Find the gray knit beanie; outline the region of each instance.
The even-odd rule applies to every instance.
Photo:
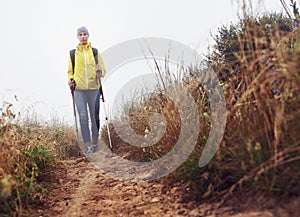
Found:
[[[89,35],[88,29],[84,26],[82,26],[78,28],[77,31],[77,35],[78,37],[79,33],[84,32],[88,35]]]

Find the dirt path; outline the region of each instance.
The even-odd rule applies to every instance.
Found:
[[[120,216],[196,216],[215,216],[254,217],[259,216],[263,217],[286,216],[292,216],[285,212],[280,213],[270,210],[254,210],[242,212],[237,212],[237,208],[229,205],[216,209],[212,209],[212,205],[208,203],[201,203],[193,201],[183,201],[181,196],[181,187],[174,187],[167,190],[162,184],[155,182],[140,182],[120,181],[109,176],[96,169],[85,157],[80,157],[67,160],[62,162],[61,166],[56,170],[52,177],[54,183],[53,188],[50,188],[48,198],[44,205],[37,208],[30,216],[49,217],[69,217]]]
[[[50,195],[50,200],[46,203],[47,210],[39,210],[39,216],[116,216],[180,216],[184,215],[189,216],[199,216],[199,212],[197,209],[193,210],[192,208],[196,204],[192,202],[188,204],[180,203],[180,197],[176,195],[180,189],[176,188],[172,189],[172,192],[164,192],[164,186],[157,183],[119,181],[106,175],[95,169],[93,165],[84,158],[80,158],[62,162],[67,169],[61,169],[59,176],[63,176],[56,181],[61,184],[59,187],[51,190]],[[65,176],[62,171],[66,172]]]

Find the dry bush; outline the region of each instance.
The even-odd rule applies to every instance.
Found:
[[[16,120],[16,116],[11,110],[12,104],[6,104],[1,108],[0,123],[0,209],[3,214],[14,214],[21,215],[25,207],[32,202],[37,202],[43,200],[47,192],[42,183],[47,177],[51,177],[51,171],[61,158],[67,157],[75,151],[75,137],[73,131],[67,126],[62,125],[53,127],[44,126],[34,123],[20,124],[20,121]]]
[[[194,151],[182,166],[163,180],[167,187],[182,181],[188,186],[190,199],[200,199],[223,194],[224,201],[237,187],[250,186],[268,192],[275,192],[282,196],[298,195],[300,191],[300,138],[299,134],[300,102],[299,92],[300,84],[300,63],[299,30],[291,31],[287,20],[279,25],[265,25],[268,19],[264,18],[263,22],[258,22],[256,18],[247,17],[243,22],[242,30],[232,29],[231,35],[235,42],[229,40],[226,45],[234,45],[232,50],[224,48],[225,52],[230,51],[226,56],[220,56],[220,52],[216,51],[210,55],[209,63],[220,77],[222,87],[225,95],[227,107],[227,123],[223,140],[219,150],[213,160],[206,167],[198,168],[198,162],[210,130],[210,114],[209,103],[201,85],[201,80],[197,76],[203,69],[191,68],[183,81],[199,106],[199,115],[201,123],[198,141]],[[153,160],[163,155],[171,149],[176,141],[181,124],[176,117],[176,109],[170,100],[162,97],[158,90],[158,94],[142,103],[141,107],[132,110],[131,119],[131,127],[142,135],[147,127],[151,111],[159,112],[167,118],[167,131],[162,140],[153,147],[147,149],[135,148],[129,144],[124,145],[110,124],[114,142],[117,146],[116,152],[132,160]],[[144,107],[153,108],[145,111]],[[107,135],[104,129],[103,136]],[[169,76],[166,80],[171,80]]]
[[[220,181],[219,186],[226,184],[224,189],[227,195],[244,183],[249,183],[257,188],[269,191],[277,192],[281,195],[291,196],[300,192],[300,186],[296,184],[300,179],[300,173],[299,169],[300,163],[300,137],[297,133],[300,129],[298,122],[300,113],[300,106],[299,89],[300,85],[299,58],[299,47],[293,46],[297,41],[298,32],[285,32],[274,26],[270,27],[267,32],[254,18],[245,20],[243,32],[237,35],[239,50],[233,54],[238,59],[238,64],[230,62],[218,65],[221,72],[223,67],[230,68],[230,78],[223,85],[225,95],[227,102],[227,124],[220,159],[212,163],[217,166],[219,175],[228,174]],[[227,184],[224,178],[231,179]]]

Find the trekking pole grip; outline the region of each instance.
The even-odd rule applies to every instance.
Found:
[[[71,91],[74,91],[75,89],[74,79],[72,78],[70,78],[70,81],[74,84],[70,86]]]

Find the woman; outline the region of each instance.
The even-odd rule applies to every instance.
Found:
[[[97,151],[98,147],[99,128],[99,123],[96,122],[99,121],[99,102],[100,104],[99,95],[99,79],[104,76],[106,72],[105,69],[102,57],[97,51],[95,55],[95,50],[92,46],[90,42],[88,42],[89,34],[88,29],[83,26],[77,29],[77,36],[79,40],[79,44],[73,53],[73,58],[71,53],[69,58],[68,77],[68,83],[70,87],[75,89],[74,94],[74,98],[79,117],[81,133],[86,151],[87,154]],[[89,118],[90,116],[92,137],[91,139],[91,135],[89,125]]]

